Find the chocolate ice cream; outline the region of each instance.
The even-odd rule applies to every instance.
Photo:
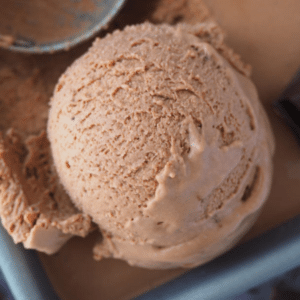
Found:
[[[266,116],[257,96],[257,92],[249,77],[250,70],[223,42],[223,34],[215,23],[204,23],[193,26],[182,24],[176,26],[162,25],[157,26],[146,23],[125,28],[96,41],[87,53],[73,63],[61,77],[56,87],[51,103],[48,126],[48,132],[55,166],[62,184],[79,211],[91,217],[102,234],[102,239],[94,249],[94,258],[111,257],[125,259],[129,264],[151,268],[195,267],[208,261],[232,247],[253,224],[270,190],[274,147],[273,136]]]
[[[53,166],[48,142],[45,131],[38,136],[33,136],[24,141],[15,131],[11,129],[4,135],[0,133],[0,210],[1,220],[3,225],[11,235],[15,243],[23,242],[25,248],[32,248],[50,254],[54,253],[74,235],[85,237],[94,227],[91,222],[91,217],[84,214],[77,210],[72,203],[60,184],[58,182],[56,173]]]

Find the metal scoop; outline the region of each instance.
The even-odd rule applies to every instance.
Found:
[[[10,0],[2,2],[0,13],[0,47],[6,48],[14,51],[32,53],[50,53],[62,50],[67,50],[91,37],[108,24],[124,4],[125,0]]]

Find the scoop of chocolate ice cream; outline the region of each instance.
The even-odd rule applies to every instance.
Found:
[[[183,24],[173,27],[166,25],[157,26],[146,23],[141,25],[133,26],[96,40],[88,52],[71,65],[61,77],[56,87],[49,115],[48,132],[55,164],[60,180],[77,208],[89,215],[99,227],[104,239],[93,249],[96,258],[113,256],[127,260],[131,264],[152,268],[189,267],[201,264],[220,254],[233,245],[253,224],[269,192],[272,172],[273,137],[266,116],[258,99],[256,89],[248,77],[250,71],[223,42],[223,36],[218,27],[211,23],[192,26]]]

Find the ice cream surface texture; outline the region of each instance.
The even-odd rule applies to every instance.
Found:
[[[151,268],[195,267],[208,261],[232,247],[253,224],[270,190],[274,147],[273,136],[264,111],[258,99],[257,92],[249,77],[249,68],[224,44],[222,31],[213,23],[193,25],[180,24],[175,26],[143,24],[131,26],[96,40],[87,53],[75,61],[60,78],[51,101],[48,124],[48,133],[55,166],[61,182],[77,208],[91,217],[102,233],[102,239],[94,249],[94,258],[111,257],[125,259],[129,264]]]

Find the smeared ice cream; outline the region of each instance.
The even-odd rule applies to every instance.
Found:
[[[53,167],[49,145],[45,131],[38,136],[31,136],[24,141],[21,136],[11,129],[5,135],[0,132],[0,208],[1,222],[16,243],[22,242],[26,248],[32,248],[50,254],[57,252],[73,235],[84,237],[95,228],[91,221],[91,217],[84,214],[77,210],[72,203],[63,188],[58,182],[56,173]]]
[[[62,184],[79,210],[92,217],[102,233],[102,239],[94,249],[94,258],[113,257],[127,260],[130,264],[152,268],[191,267],[204,263],[231,248],[252,225],[269,193],[272,171],[271,157],[274,151],[274,142],[267,118],[259,101],[256,90],[249,77],[249,69],[223,42],[223,34],[213,23],[201,24],[193,26],[182,24],[172,27],[168,25],[158,26],[147,24],[128,27],[96,41],[87,53],[73,63],[61,77],[54,92],[49,115],[48,132],[55,165]]]

